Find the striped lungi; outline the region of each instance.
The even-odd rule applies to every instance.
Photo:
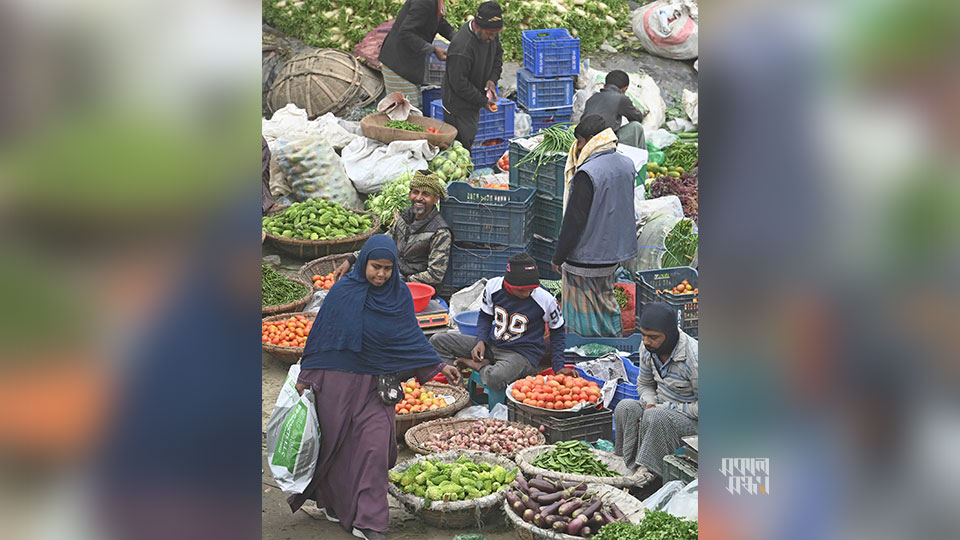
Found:
[[[619,337],[622,333],[621,312],[614,293],[615,267],[595,269],[576,269],[577,274],[569,272],[565,263],[562,274],[562,306],[565,323],[570,331],[586,337]],[[598,274],[588,276],[578,274]]]
[[[641,465],[663,476],[663,457],[672,454],[682,446],[681,438],[698,434],[698,422],[675,409],[669,409],[661,406],[644,410],[644,403],[638,400],[626,399],[618,403],[614,412],[615,436],[614,453],[623,458],[625,464],[632,468]]]
[[[388,95],[397,92],[401,92],[411,104],[422,111],[421,90],[419,86],[406,80],[401,76],[383,64],[382,71],[387,96]]]

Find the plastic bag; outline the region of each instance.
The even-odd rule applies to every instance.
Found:
[[[427,168],[428,162],[438,154],[439,149],[432,147],[427,140],[397,141],[387,144],[366,138],[358,138],[342,150],[342,161],[347,175],[359,193],[371,194],[379,191],[383,186],[399,177],[404,173]]]
[[[289,104],[275,112],[271,118],[262,120],[262,135],[267,141],[272,153],[278,148],[278,141],[294,141],[304,139],[318,138],[325,141],[336,150],[341,149],[346,146],[360,135],[359,128],[355,131],[350,131],[344,123],[331,112],[312,120],[308,119],[307,112],[293,104]]]
[[[676,118],[670,120],[666,123],[667,129],[673,132],[691,132],[696,130],[696,127],[693,122],[685,118]]]
[[[664,483],[661,488],[647,498],[643,500],[644,507],[649,510],[661,510],[669,502],[672,497],[684,487],[684,482],[679,480],[675,480]]]
[[[452,322],[454,316],[464,311],[479,310],[482,303],[482,296],[487,280],[484,278],[467,287],[463,288],[451,296],[449,304],[449,317],[452,326],[457,326]]]
[[[514,129],[515,137],[524,137],[529,135],[532,129],[532,119],[530,115],[519,110],[515,115],[514,124]]]
[[[661,95],[660,88],[652,77],[645,73],[639,72],[628,72],[629,84],[626,94],[637,108],[645,113],[641,123],[645,133],[656,129],[663,125],[666,115],[666,104]],[[586,102],[592,95],[605,87],[606,72],[590,68],[589,58],[581,62],[581,74],[577,79],[576,87],[583,90],[577,92],[574,97],[572,120],[576,116],[577,122],[582,115]],[[583,105],[578,105],[578,95]],[[625,116],[620,122],[627,123]]]
[[[631,19],[633,32],[645,50],[652,54],[666,58],[678,60],[690,60],[698,57],[698,6],[694,0],[661,0],[640,7],[632,12]]]
[[[661,149],[666,148],[678,140],[678,137],[665,129],[660,128],[646,135],[646,140],[650,143]]]
[[[657,217],[662,216],[671,216],[679,219],[683,218],[683,213],[682,204],[676,195],[669,195],[662,197],[638,201],[635,197],[634,206],[637,217],[637,222],[638,228],[641,228],[647,223]],[[643,190],[640,186],[636,190]]]
[[[385,113],[390,120],[401,121],[405,121],[412,114],[422,117],[422,112],[411,104],[401,92],[395,92],[388,95],[378,103],[377,108],[379,112]]]
[[[312,479],[315,469],[320,446],[320,434],[315,402],[312,390],[307,388],[302,395],[298,395],[295,385],[300,372],[300,364],[294,364],[289,370],[267,425],[267,457],[270,469],[280,488],[285,492],[298,494],[304,491]]]
[[[698,125],[698,93],[683,89],[682,94],[681,101],[684,111],[693,124]]]
[[[351,182],[340,158],[329,143],[321,137],[311,137],[287,142],[280,140],[276,141],[276,147],[271,158],[271,168],[270,191],[276,197],[284,197],[293,201],[302,201],[312,198],[320,198],[341,204],[346,207],[362,210],[363,206],[358,193]]]
[[[316,291],[308,303],[302,311],[307,312],[317,313],[322,305],[326,295],[328,294],[329,290],[321,289],[323,290]]]
[[[668,501],[664,508],[664,511],[678,517],[693,521],[697,521],[698,517],[698,479],[695,479],[680,490]]]
[[[454,415],[457,418],[490,418],[490,411],[486,405],[475,405],[462,409]]]
[[[489,417],[491,418],[495,418],[506,421],[508,420],[508,411],[507,406],[503,403],[498,403],[490,410]]]
[[[661,268],[661,260],[666,250],[664,244],[667,235],[682,218],[674,215],[665,215],[661,214],[653,217],[643,225],[638,236],[638,254],[631,269],[635,271],[641,271]],[[654,199],[646,202],[658,200]]]

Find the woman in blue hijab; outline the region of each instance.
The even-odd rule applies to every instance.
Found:
[[[351,271],[334,285],[324,300],[305,345],[297,387],[299,391],[311,386],[315,395],[321,435],[321,446],[314,478],[302,494],[287,499],[294,512],[309,499],[317,500],[317,507],[324,509],[328,520],[341,523],[345,530],[368,540],[383,540],[389,523],[387,494],[388,470],[396,463],[397,453],[394,406],[383,402],[378,391],[378,381],[381,375],[401,374],[403,378],[413,376],[425,383],[442,371],[449,380],[458,382],[460,377],[455,367],[444,364],[423,334],[415,316],[411,294],[396,268],[398,258],[396,245],[390,237],[378,233],[367,240]]]

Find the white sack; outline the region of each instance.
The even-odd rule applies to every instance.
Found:
[[[427,140],[397,141],[386,144],[366,138],[358,138],[342,150],[341,157],[347,174],[358,192],[369,194],[377,192],[385,185],[407,172],[427,168],[428,162],[439,154],[439,149],[431,147]]]

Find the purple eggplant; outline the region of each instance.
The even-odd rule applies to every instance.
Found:
[[[590,519],[589,524],[595,528],[602,527],[606,522],[603,516],[601,511],[596,511]]]
[[[558,490],[556,485],[548,481],[540,479],[534,479],[527,483],[530,488],[535,488],[547,494],[556,492]]]
[[[532,510],[536,513],[540,512],[541,508],[539,504],[527,495],[524,495],[520,498],[523,505],[527,508]]]
[[[589,525],[584,527],[580,530],[581,535],[585,538],[591,536],[594,532],[594,531]]]
[[[567,533],[568,529],[568,524],[562,521],[556,521],[552,526],[553,530],[560,533]]]
[[[604,509],[604,510],[600,512],[600,513],[604,520],[604,525],[615,522],[616,520],[608,510]]]
[[[567,516],[571,515],[571,513],[582,505],[582,501],[578,499],[574,499],[567,502],[560,506],[557,512],[561,515]]]
[[[534,521],[533,520],[535,515],[534,511],[530,509],[526,509],[523,513],[521,517],[523,518],[523,520],[529,523]]]
[[[529,486],[526,480],[521,475],[517,475],[514,481],[514,483],[518,484],[519,489],[525,493],[529,493]]]
[[[556,514],[559,507],[566,501],[560,500],[546,506],[541,507],[541,514],[545,517]]]
[[[551,504],[564,499],[563,493],[558,491],[554,493],[541,495],[535,498],[538,503],[542,504]]]
[[[581,515],[581,516],[574,519],[570,522],[567,528],[567,533],[573,535],[579,535],[582,528],[586,526],[587,522],[587,518]]]
[[[538,513],[534,515],[533,522],[537,527],[544,528],[545,525],[543,516]]]
[[[562,488],[566,489],[569,488],[573,488],[586,487],[586,483],[584,482],[580,482],[562,481],[561,484]]]
[[[571,515],[574,519],[584,514],[588,519],[599,509],[602,503],[598,499],[574,511]]]
[[[624,514],[614,502],[610,506],[610,510],[614,518],[618,521],[622,520],[626,516]]]

